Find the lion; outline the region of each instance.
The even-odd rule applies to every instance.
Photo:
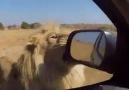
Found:
[[[4,86],[3,85],[8,79],[9,74],[12,68],[12,66],[14,62],[12,60],[5,56],[1,56],[3,57],[0,57],[0,87]]]
[[[5,56],[1,56],[3,57],[0,57],[0,90],[15,90],[13,89],[17,90],[15,89],[20,90],[24,90],[22,88],[22,84],[20,84],[20,83],[17,79],[17,73],[14,67],[15,63],[14,61],[9,58]]]
[[[20,77],[19,79],[21,82],[26,88],[28,90],[28,88],[26,87],[30,86],[29,83],[30,85],[30,81],[37,77],[38,69],[39,64],[45,63],[44,62],[43,58],[45,55],[45,53],[47,49],[53,47],[57,42],[57,37],[58,39],[56,32],[55,32],[44,30],[43,32],[38,34],[31,37],[30,38],[26,46],[25,47],[24,53],[21,55],[17,62],[17,69],[19,73],[19,77]]]
[[[28,58],[30,54],[34,53],[38,53],[39,54],[34,54],[33,57],[38,61],[35,63],[40,63],[44,60],[40,59],[43,57],[45,51],[44,50],[48,47],[50,47],[54,45],[57,41],[56,42],[57,37],[56,33],[54,31],[42,30],[42,32],[37,34],[30,37],[28,42],[27,43],[25,47],[25,49],[23,53],[19,58],[17,62],[15,62],[7,57],[6,56],[0,57],[0,88],[5,88],[1,90],[3,90],[6,88],[3,86],[7,85],[5,86],[10,87],[9,83],[8,82],[8,81],[11,82],[9,81],[13,79],[11,78],[17,77],[22,75],[23,74],[19,73],[19,70],[20,66],[18,66],[18,69],[17,66],[18,65],[20,64],[18,63],[23,63],[22,60],[22,58],[26,58],[25,57],[29,60],[25,63],[29,65],[31,65],[27,63],[31,63]],[[27,73],[30,73],[28,67],[26,67],[27,70],[28,68]],[[30,76],[27,78],[31,77],[31,75],[27,75]],[[20,80],[16,80],[14,81],[18,81]],[[23,64],[26,66],[28,65]],[[33,65],[34,67],[36,66],[34,65]],[[35,50],[33,49],[36,48]],[[23,86],[22,83],[21,85]],[[43,49],[40,49],[41,48]]]

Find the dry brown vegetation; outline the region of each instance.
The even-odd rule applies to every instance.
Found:
[[[67,29],[65,28],[73,30],[84,29],[84,30],[87,29],[98,29],[107,30],[116,31],[116,30],[115,26],[114,26],[110,24],[85,24],[81,23],[83,24],[63,24],[62,23],[61,28]]]
[[[40,31],[36,30],[8,30],[10,31],[6,30],[8,31],[0,31],[0,56],[7,56],[13,60],[17,60],[18,57],[21,53],[23,49],[23,48],[27,41],[30,36]]]

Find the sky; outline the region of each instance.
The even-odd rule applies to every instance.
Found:
[[[92,0],[0,0],[0,22],[1,22],[5,25],[19,24],[23,21],[25,21],[29,23],[38,22],[57,21],[55,22],[61,23],[72,24],[77,23],[81,23],[98,24],[111,24],[110,20],[107,17],[100,9]]]

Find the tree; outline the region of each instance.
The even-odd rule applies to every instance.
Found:
[[[0,30],[4,30],[4,27],[2,23],[0,23]]]
[[[23,29],[30,29],[30,24],[29,24],[26,22],[22,22],[21,27]]]
[[[33,23],[30,25],[31,29],[36,29],[41,27],[41,24],[39,23]]]
[[[16,30],[20,29],[20,26],[14,25],[10,25],[9,24],[8,29],[12,30]]]

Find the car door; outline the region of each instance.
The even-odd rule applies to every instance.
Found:
[[[118,85],[129,87],[129,77],[128,79],[129,73],[129,60],[128,62],[129,58],[129,42],[128,44],[129,40],[129,0],[93,0],[103,11],[110,19],[116,27],[117,29],[117,34],[116,51],[116,56],[117,56],[115,60],[114,58],[115,66],[116,66],[115,73],[112,80],[117,82],[118,83],[120,84]]]

